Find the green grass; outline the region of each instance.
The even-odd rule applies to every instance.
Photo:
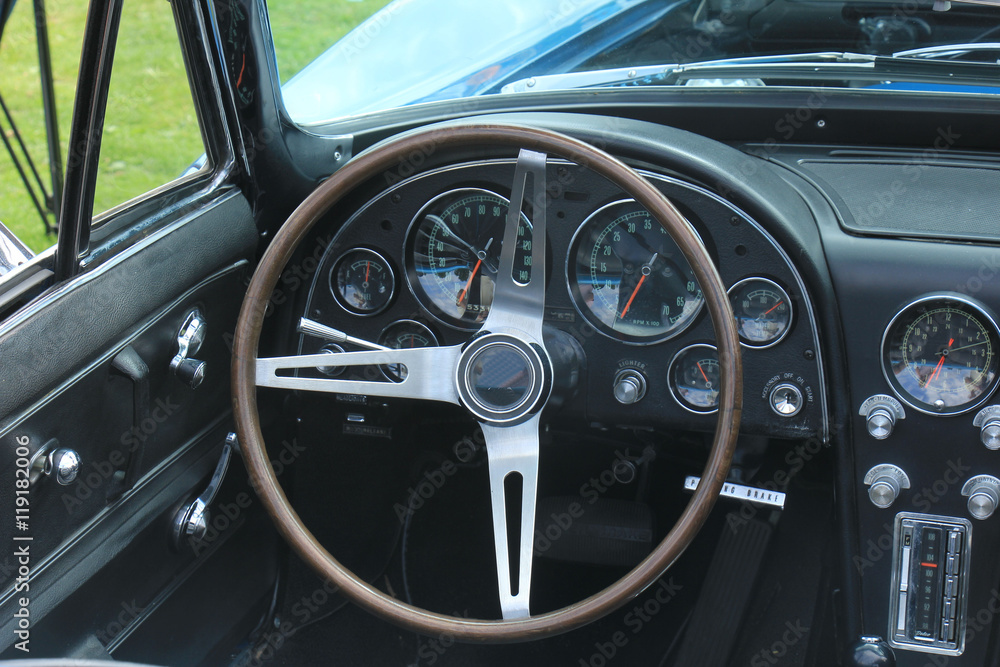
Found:
[[[94,210],[99,213],[177,177],[203,150],[169,4],[160,0],[125,0],[108,105]],[[302,2],[271,0],[270,18],[283,83],[388,0],[306,0]],[[0,43],[0,89],[48,188],[48,166],[31,0],[18,0]],[[63,161],[67,159],[68,135],[87,5],[77,0],[48,0],[47,9]],[[54,237],[48,236],[5,150],[0,147],[0,220],[37,253],[53,244]]]

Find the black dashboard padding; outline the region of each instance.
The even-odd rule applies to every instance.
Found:
[[[40,305],[27,307],[0,327],[0,346],[4,351],[4,362],[0,367],[0,432],[6,430],[19,412],[63,382],[75,371],[113,345],[127,331],[158,308],[176,298],[216,268],[253,255],[257,239],[251,211],[243,196],[231,193],[169,226],[162,235],[153,237],[89,272],[78,276],[41,298]]]
[[[849,230],[860,233],[899,236],[996,241],[1000,236],[1000,228],[997,224],[998,209],[996,195],[1000,190],[1000,168],[930,164],[915,155],[913,160],[897,163],[848,161],[804,160],[799,165],[827,183],[839,196],[849,215],[844,216],[842,225]]]

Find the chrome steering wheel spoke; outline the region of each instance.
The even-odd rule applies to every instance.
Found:
[[[521,148],[515,167],[514,180],[492,302],[489,313],[482,327],[483,331],[524,334],[534,342],[541,343],[544,308],[546,264],[546,154]],[[520,282],[514,275],[515,258],[519,243],[523,245],[526,241],[530,243],[530,267],[528,283]],[[530,240],[518,238],[518,230],[525,205],[526,195],[530,195],[532,225]]]
[[[539,414],[520,424],[502,427],[486,424],[482,425],[488,458],[497,576],[502,616],[504,620],[529,617],[534,525],[536,504],[539,448]]]
[[[462,346],[434,347],[316,354],[256,359],[256,386],[335,393],[430,400],[456,404],[460,403],[454,379]],[[279,374],[277,372],[305,368],[314,369],[335,366],[336,367],[391,365],[404,365],[408,371],[401,381],[369,381],[333,378],[306,378]]]

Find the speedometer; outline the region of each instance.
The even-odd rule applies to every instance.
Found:
[[[411,225],[406,241],[407,279],[418,300],[433,316],[450,325],[468,329],[477,328],[487,317],[491,305],[510,201],[488,190],[466,188],[443,193],[425,205]],[[522,214],[519,227],[514,262],[514,277],[527,284],[530,274],[531,250],[531,227],[527,217]]]
[[[886,379],[900,399],[919,411],[934,414],[958,414],[970,410],[984,402],[997,386],[1000,334],[994,317],[984,306],[970,299],[956,295],[931,295],[917,300],[898,313],[887,328],[883,340],[882,363]]]
[[[690,265],[666,230],[635,200],[623,200],[606,205],[590,216],[577,231],[571,246],[567,269],[571,293],[578,309],[601,333],[624,342],[650,343],[667,339],[679,333],[691,323],[702,307],[704,299]]]

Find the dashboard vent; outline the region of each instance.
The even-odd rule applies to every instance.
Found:
[[[986,166],[947,165],[931,163],[915,155],[913,159],[894,161],[801,160],[799,165],[829,186],[834,201],[842,210],[844,228],[863,234],[1000,241],[1000,169]]]

